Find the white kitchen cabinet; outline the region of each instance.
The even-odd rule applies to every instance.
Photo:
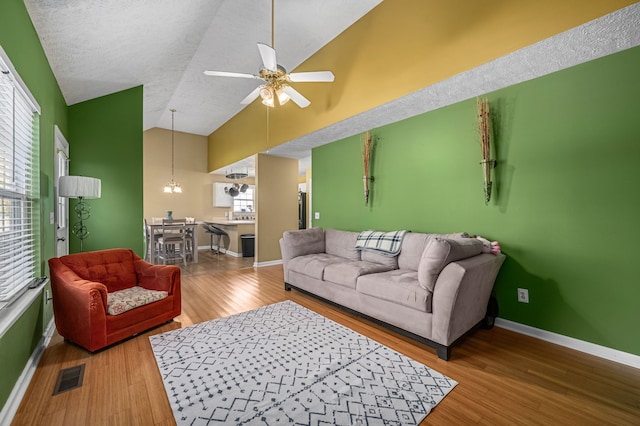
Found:
[[[233,197],[232,197],[224,191],[225,186],[227,187],[231,186],[229,184],[221,182],[215,182],[213,185],[213,207],[233,207]]]

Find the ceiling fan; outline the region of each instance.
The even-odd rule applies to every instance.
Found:
[[[204,71],[205,75],[214,76],[247,78],[260,80],[264,82],[243,99],[240,103],[247,105],[254,101],[259,95],[262,99],[262,103],[270,107],[274,107],[276,97],[281,106],[291,99],[300,107],[305,109],[311,102],[290,85],[290,83],[305,82],[334,82],[334,74],[330,71],[301,72],[287,73],[286,69],[277,63],[275,48],[263,43],[257,43],[258,48],[263,64],[259,70],[258,74],[218,71]],[[274,37],[274,1],[272,0],[272,46]]]

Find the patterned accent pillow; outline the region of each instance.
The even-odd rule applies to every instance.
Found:
[[[107,312],[110,315],[117,315],[140,306],[164,299],[168,296],[168,292],[164,291],[149,290],[139,286],[136,286],[126,289],[108,293]]]
[[[356,243],[356,248],[360,250],[370,250],[388,256],[395,256],[399,254],[402,246],[402,241],[407,231],[406,230],[390,232],[383,232],[370,230],[359,232]]]

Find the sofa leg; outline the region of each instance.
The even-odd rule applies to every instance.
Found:
[[[291,291],[291,286],[287,283],[285,281],[284,286],[285,291]]]
[[[444,346],[440,345],[436,347],[437,356],[441,359],[448,361],[450,357],[451,353],[451,347],[449,346]]]

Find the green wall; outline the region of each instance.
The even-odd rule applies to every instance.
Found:
[[[143,158],[142,139],[143,117],[142,106],[143,88],[140,86],[135,88],[69,106],[70,174],[90,176],[101,179],[101,199],[86,200],[91,208],[91,217],[85,222],[90,233],[83,243],[83,251],[122,247],[134,249],[140,256],[144,257],[143,220]],[[70,252],[80,252],[79,241],[76,237],[70,236]],[[76,218],[71,215],[70,222],[74,223]]]
[[[635,261],[638,254],[640,203],[640,79],[640,47],[626,51],[488,94],[492,106],[498,165],[495,171],[495,194],[488,206],[484,205],[474,98],[374,130],[376,142],[372,173],[375,178],[371,203],[365,207],[362,192],[361,139],[355,136],[312,150],[313,209],[322,215],[313,225],[358,231],[369,228],[384,230],[407,229],[418,232],[444,232],[465,231],[499,241],[507,258],[494,288],[500,304],[499,317],[640,356],[640,310],[637,305],[640,295]],[[529,288],[530,304],[517,303],[517,287]]]
[[[113,247],[129,247],[143,255],[142,220],[142,88],[139,87],[79,104],[68,108],[53,74],[22,0],[3,0],[0,4],[0,44],[41,107],[40,128],[41,205],[40,242],[40,274],[48,274],[47,260],[55,255],[55,229],[49,222],[49,213],[54,211],[53,183],[54,165],[54,125],[58,126],[70,144],[71,173],[84,174],[101,178],[103,197],[99,200],[91,200],[92,216],[88,223],[91,234],[85,245],[85,250]],[[41,295],[0,339],[0,408],[4,406],[16,382],[53,316],[51,304],[45,303]],[[79,250],[78,240],[71,236],[71,252]]]
[[[40,274],[47,274],[46,261],[55,254],[55,236],[54,227],[49,222],[49,212],[54,211],[53,185],[54,127],[56,123],[63,133],[67,134],[67,107],[22,0],[3,0],[0,5],[0,44],[10,58],[17,71],[41,107],[40,128],[40,138],[41,196],[40,205],[41,209],[40,238],[41,249],[40,258]],[[0,407],[4,406],[15,384],[53,315],[51,304],[45,304],[41,295],[0,339]]]

